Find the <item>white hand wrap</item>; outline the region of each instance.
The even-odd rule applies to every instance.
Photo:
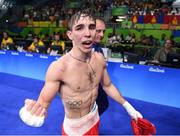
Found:
[[[122,105],[126,110],[131,117],[133,119],[137,120],[137,118],[142,118],[144,117],[140,114],[142,113],[140,113],[133,108],[133,107],[129,102],[125,101],[126,102]]]
[[[21,108],[19,112],[19,115],[23,122],[28,125],[34,127],[41,127],[43,125],[45,117],[43,116],[41,117],[33,115],[28,111],[27,112],[26,106],[25,106]]]

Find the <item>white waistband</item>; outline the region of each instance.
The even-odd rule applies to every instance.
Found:
[[[63,126],[65,133],[69,135],[82,135],[84,134],[98,122],[99,120],[98,107],[96,103],[95,103],[93,108],[92,108],[91,112],[81,118],[75,119],[70,119],[65,116]]]

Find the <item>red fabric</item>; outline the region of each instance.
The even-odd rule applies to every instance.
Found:
[[[180,15],[176,15],[177,17],[178,23],[180,26]]]
[[[131,120],[131,124],[133,131],[134,135],[155,135],[156,133],[156,129],[154,125],[149,121],[145,119],[141,118],[138,118],[138,121],[136,121],[133,119]]]
[[[144,16],[144,23],[151,23],[152,17],[152,15],[148,14]]]
[[[89,135],[99,135],[99,125],[100,121],[98,121],[89,131],[84,134],[84,136]],[[68,136],[65,132],[63,126],[62,128],[62,135],[64,136]]]
[[[27,25],[27,22],[21,21],[22,22],[18,22],[17,25],[19,27],[27,27],[28,23]]]
[[[170,22],[170,15],[165,15],[164,18],[164,24],[169,24]]]
[[[67,135],[64,130],[63,125],[62,128],[62,134],[63,136],[67,136]]]

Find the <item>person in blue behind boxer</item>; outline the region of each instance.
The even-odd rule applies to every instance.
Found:
[[[101,47],[101,44],[100,44],[102,40],[104,37],[105,30],[106,28],[104,20],[101,18],[96,18],[96,32],[94,41],[95,41],[93,45],[94,51],[102,53],[104,55],[103,51]],[[101,85],[100,83],[98,90],[98,95],[96,101],[97,102],[99,115],[102,115],[107,109],[109,105],[107,94],[106,94]]]

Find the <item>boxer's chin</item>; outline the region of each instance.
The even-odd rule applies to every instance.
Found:
[[[92,44],[88,46],[87,45],[83,46],[83,52],[86,53],[90,53],[92,50]]]
[[[92,48],[88,48],[90,49],[83,49],[83,52],[86,53],[90,53],[92,50]]]

